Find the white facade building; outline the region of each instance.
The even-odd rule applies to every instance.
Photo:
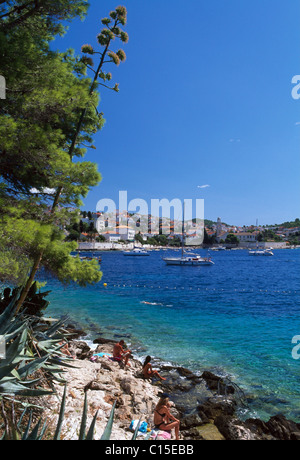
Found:
[[[244,242],[255,242],[257,239],[257,233],[255,232],[240,232],[235,234],[239,240],[239,241],[243,243]]]

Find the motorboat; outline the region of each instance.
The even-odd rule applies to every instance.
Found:
[[[167,265],[181,265],[179,266],[186,265],[190,266],[209,265],[214,265],[214,263],[211,259],[210,257],[202,257],[199,255],[190,253],[185,255],[184,251],[181,256],[182,257],[169,257],[163,258]]]
[[[272,252],[272,248],[266,248],[268,249],[263,249],[251,250],[249,251],[249,255],[254,256],[272,256],[275,254]]]
[[[150,254],[146,251],[143,249],[139,248],[135,248],[131,251],[127,251],[123,252],[124,256],[149,256]]]

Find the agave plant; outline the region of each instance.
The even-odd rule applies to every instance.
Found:
[[[5,431],[3,439],[9,439],[10,437],[8,431],[13,434],[13,439],[18,440],[43,440],[46,435],[48,440],[50,440],[49,435],[47,435],[47,427],[48,429],[47,420],[40,418],[34,427],[32,427],[32,412],[31,412],[26,426],[24,432],[21,432],[20,427],[21,421],[25,414],[27,409],[25,409],[17,425],[18,426],[10,426],[8,430]],[[95,414],[88,430],[86,429],[88,405],[87,402],[87,394],[86,392],[84,403],[78,440],[93,440],[98,412]],[[60,410],[56,428],[51,440],[61,440],[61,435],[64,418],[66,399],[66,392],[67,386],[65,386],[60,408]],[[103,434],[100,440],[109,440],[111,435],[115,408],[115,403],[114,403],[110,416]]]
[[[25,317],[22,315],[13,316],[15,309],[15,297],[0,318],[0,335],[5,337],[6,345],[6,358],[0,361],[0,400],[5,395],[36,396],[40,396],[51,393],[51,391],[35,387],[42,378],[34,379],[29,378],[40,370],[45,374],[49,375],[51,379],[62,380],[57,376],[64,372],[63,366],[70,366],[67,358],[61,353],[62,343],[66,338],[60,330],[64,320],[58,321],[51,327],[47,327],[34,317]]]
[[[64,367],[74,367],[71,363],[71,359],[64,355],[61,350],[68,336],[63,327],[66,317],[49,325],[45,318],[34,317],[21,314],[15,315],[16,305],[19,293],[18,291],[0,317],[0,336],[5,337],[6,347],[5,359],[0,360],[0,402],[3,418],[4,404],[10,404],[13,398],[14,403],[23,404],[27,409],[30,404],[22,401],[24,397],[39,397],[53,393],[52,384],[54,380],[65,383],[62,375],[65,371]],[[13,424],[9,433],[18,433],[17,424]],[[16,402],[15,397],[23,398]],[[37,433],[41,427],[37,426]]]
[[[42,440],[46,432],[47,428],[46,422],[41,417],[31,432],[32,419],[30,417],[25,431],[22,436],[21,440]],[[85,398],[83,411],[81,421],[80,431],[78,440],[93,440],[96,421],[97,419],[98,411],[95,415],[90,426],[88,431],[86,433],[87,407],[87,394],[85,394]],[[61,433],[64,417],[66,398],[66,385],[64,391],[64,392],[61,404],[59,416],[55,432],[51,440],[61,440]]]

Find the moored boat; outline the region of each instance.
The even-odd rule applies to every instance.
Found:
[[[267,248],[269,249],[263,249],[251,250],[249,251],[249,255],[256,256],[272,256],[275,254],[272,252],[272,248]]]
[[[131,251],[127,251],[123,252],[124,256],[149,256],[150,254],[146,251],[142,249],[138,248],[135,248]]]
[[[191,266],[208,265],[214,265],[214,262],[208,257],[202,257],[196,254],[192,254],[184,255],[184,252],[181,257],[169,257],[163,258],[167,265],[187,265]]]

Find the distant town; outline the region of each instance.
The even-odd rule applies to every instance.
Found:
[[[79,222],[66,227],[66,237],[70,242],[75,240],[81,243],[95,243],[126,244],[132,243],[141,245],[179,247],[182,243],[182,222],[165,218],[139,215],[133,217],[129,212],[118,212],[113,215],[105,216],[101,213],[86,211],[82,211]],[[193,246],[201,245],[205,246],[224,245],[229,248],[234,247],[251,247],[255,245],[283,248],[300,245],[300,219],[298,218],[293,221],[280,224],[261,226],[256,225],[246,226],[236,226],[223,223],[221,217],[215,221],[210,220],[198,221],[194,219],[185,223],[184,231],[186,244]]]

